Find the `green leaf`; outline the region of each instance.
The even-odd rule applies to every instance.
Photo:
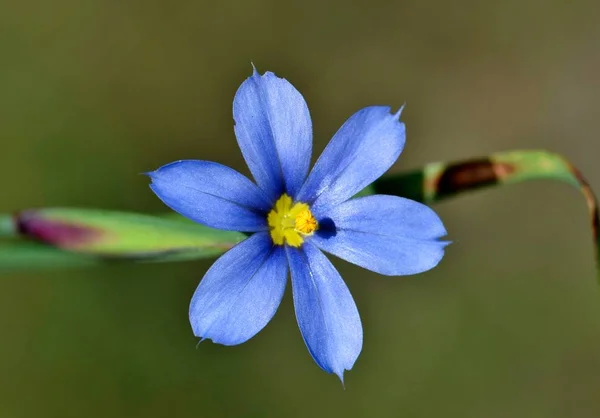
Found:
[[[598,275],[598,279],[600,283],[600,242],[598,232],[600,228],[600,220],[597,199],[589,184],[578,169],[561,155],[544,151],[528,150],[494,153],[487,157],[451,163],[439,162],[431,163],[420,169],[411,172],[382,178],[361,193],[368,194],[379,193],[399,195],[428,204],[455,197],[463,193],[483,188],[502,186],[526,181],[544,179],[564,182],[579,189],[584,196],[588,209],[594,242]]]
[[[0,272],[23,271],[35,269],[47,269],[94,266],[99,264],[100,260],[94,258],[89,256],[63,251],[57,248],[39,243],[20,240],[12,240],[8,241],[0,242]]]
[[[211,257],[222,253],[245,238],[243,233],[216,230],[194,223],[165,217],[101,210],[83,209],[54,208],[50,209],[30,210],[17,213],[15,220],[21,235],[70,252],[90,255],[105,259],[123,259],[149,261],[179,260]]]
[[[0,246],[0,271],[17,268],[42,268],[60,266],[84,266],[115,259],[137,261],[173,261],[205,258],[217,256],[245,238],[243,233],[220,231],[199,225],[171,212],[162,216],[155,216],[99,210],[58,208],[23,211],[14,216],[0,216],[0,239],[6,240]],[[495,187],[537,179],[547,179],[565,182],[581,190],[588,206],[596,248],[596,254],[600,259],[598,238],[599,222],[597,201],[591,188],[578,170],[562,156],[544,151],[512,151],[493,154],[487,157],[451,163],[440,162],[427,164],[424,168],[401,174],[386,176],[362,191],[360,195],[380,193],[403,196],[418,201],[430,204],[485,187]],[[34,239],[40,243],[24,242],[22,239]],[[18,235],[21,239],[5,238]]]

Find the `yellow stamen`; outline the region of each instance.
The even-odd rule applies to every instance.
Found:
[[[296,216],[295,223],[295,229],[299,232],[305,234],[312,234],[317,228],[317,222],[312,214],[309,209],[305,209]]]
[[[304,241],[304,237],[313,234],[318,228],[318,223],[312,214],[308,205],[300,202],[294,203],[291,197],[284,193],[276,202],[275,206],[268,215],[267,219],[272,239],[275,245],[280,245],[287,244],[294,247],[300,247]]]

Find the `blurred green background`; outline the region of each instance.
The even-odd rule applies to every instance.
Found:
[[[234,138],[231,105],[236,88],[251,72],[251,60],[260,71],[271,70],[291,81],[305,95],[314,121],[316,157],[339,126],[355,111],[369,104],[407,105],[403,116],[409,134],[406,149],[392,172],[414,169],[429,161],[461,159],[513,148],[544,148],[567,155],[600,191],[598,125],[600,88],[600,4],[596,1],[509,0],[504,2],[447,1],[229,1],[1,0],[0,5],[0,123],[2,196],[0,212],[43,206],[76,206],[152,212],[165,210],[139,174],[179,158],[213,159],[247,172]],[[255,338],[239,347],[196,344],[186,317],[191,294],[212,261],[154,265],[122,265],[88,269],[4,275],[0,281],[0,417],[440,417],[599,417],[600,409],[600,296],[595,279],[592,242],[585,205],[577,191],[562,184],[538,182],[476,193],[436,206],[455,242],[438,268],[415,277],[384,278],[335,260],[356,299],[365,327],[364,351],[342,387],[336,377],[320,371],[306,351],[294,319],[290,290],[273,322]]]

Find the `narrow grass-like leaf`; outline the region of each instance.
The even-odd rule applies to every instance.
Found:
[[[40,269],[57,266],[83,266],[116,259],[126,261],[171,261],[207,258],[217,256],[245,238],[244,234],[211,229],[190,221],[172,212],[161,216],[155,216],[99,210],[58,208],[21,211],[13,216],[0,216],[0,267],[0,271],[18,268]],[[585,197],[589,211],[596,248],[596,255],[600,259],[598,235],[599,221],[597,201],[589,185],[578,170],[563,156],[543,151],[525,151],[498,152],[487,157],[451,163],[440,162],[428,164],[421,169],[405,173],[383,177],[360,193],[364,195],[379,193],[397,195],[430,204],[481,188],[499,186],[531,180],[546,179],[562,181],[580,189]],[[34,240],[38,242],[27,242],[22,239]]]
[[[7,272],[37,270],[61,268],[80,267],[88,267],[100,264],[100,260],[93,257],[61,250],[52,246],[34,242],[17,239],[0,242],[0,273]]]
[[[170,218],[131,213],[86,209],[53,208],[49,209],[28,210],[17,213],[14,218],[16,228],[22,236],[74,253],[90,255],[106,259],[155,260],[175,260],[211,257],[222,253],[246,237],[243,233],[220,231],[197,224]]]
[[[440,162],[428,164],[421,169],[380,179],[360,194],[380,193],[398,195],[429,204],[457,196],[463,193],[487,187],[507,185],[531,180],[546,179],[565,182],[577,188],[582,192],[588,208],[595,248],[596,260],[600,279],[600,243],[598,233],[600,225],[597,199],[589,184],[578,169],[561,155],[539,150],[520,150],[493,154],[487,157],[451,163]]]

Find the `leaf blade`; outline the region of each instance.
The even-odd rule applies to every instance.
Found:
[[[222,253],[245,238],[244,234],[228,231],[217,230],[194,223],[184,222],[171,218],[132,213],[91,209],[49,208],[47,209],[28,210],[17,213],[14,218],[21,236],[33,239],[70,252],[90,255],[110,259],[129,259],[138,260],[159,258],[164,259],[182,259],[211,257]]]

